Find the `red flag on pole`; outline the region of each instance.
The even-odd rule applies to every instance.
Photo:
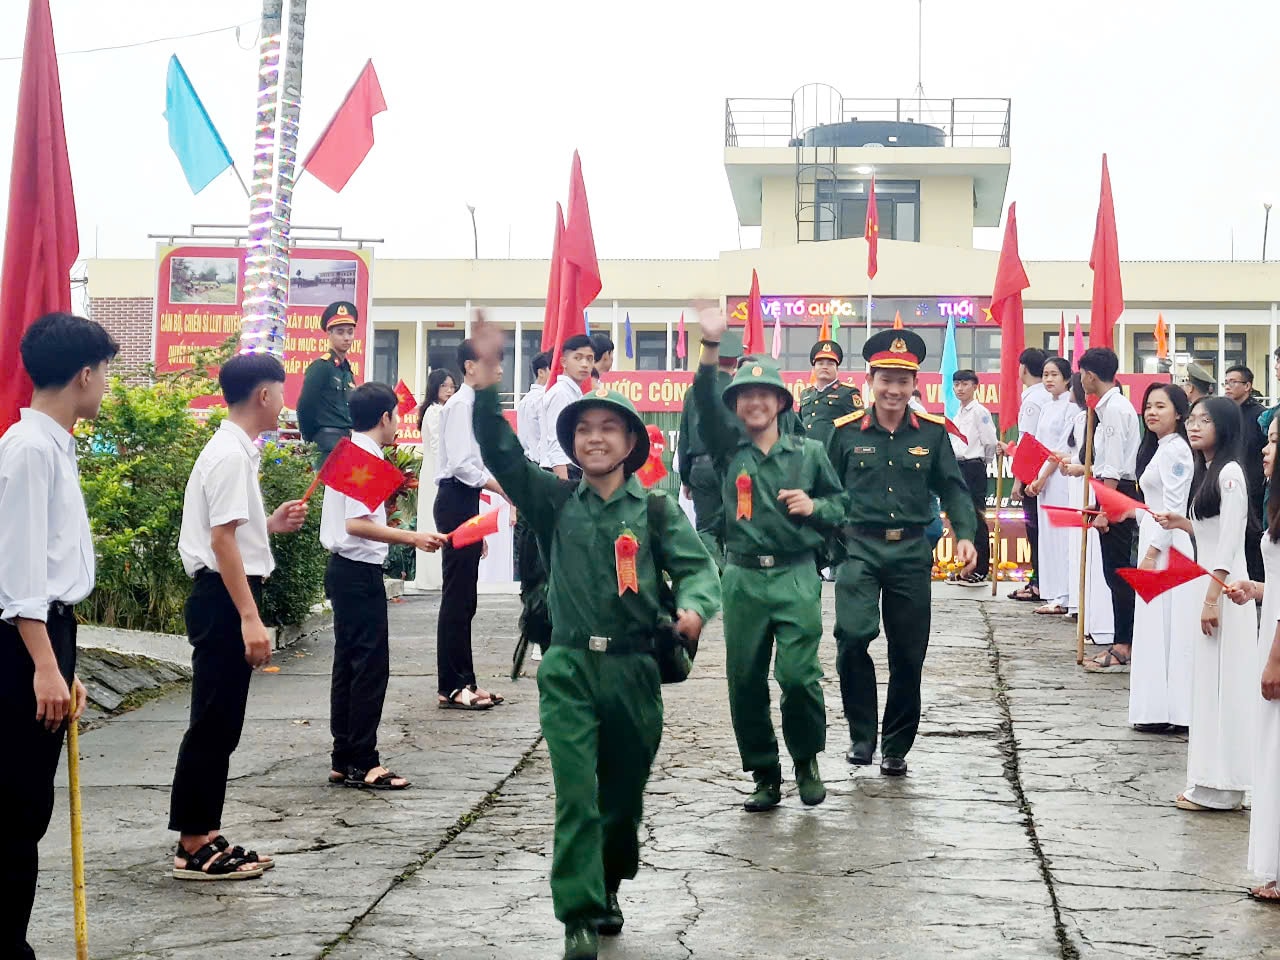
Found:
[[[1159,313],[1155,327],[1154,334],[1156,349],[1156,356],[1158,360],[1168,360],[1168,337],[1167,328],[1162,313]]]
[[[449,535],[451,546],[455,549],[460,549],[478,542],[486,536],[497,533],[498,527],[499,510],[493,510],[476,516],[462,523]]]
[[[1054,457],[1051,451],[1030,434],[1019,439],[1013,457],[1011,468],[1014,477],[1028,485],[1037,478],[1045,462]]]
[[[1025,346],[1022,293],[1030,284],[1019,255],[1016,220],[1016,203],[1010,203],[1006,220],[1006,228],[998,263],[992,297],[991,312],[1001,327],[1001,342],[999,402],[999,427],[1002,432],[1009,431],[1017,421],[1022,386],[1019,375],[1019,358]]]
[[[895,310],[895,316],[893,325],[893,329],[900,330],[905,328],[899,311]]]
[[[1103,153],[1101,191],[1093,244],[1089,264],[1094,273],[1090,327],[1090,346],[1111,348],[1113,344],[1113,327],[1124,309],[1115,215],[1106,154]]]
[[[1065,312],[1060,310],[1060,324],[1058,346],[1058,355],[1064,358],[1069,356],[1066,334]]]
[[[565,341],[574,336],[586,333],[585,311],[603,287],[595,248],[589,208],[579,154],[575,149],[572,163],[567,213],[560,251],[562,260],[557,327],[549,381],[553,384],[562,371],[562,352]]]
[[[878,271],[878,245],[879,223],[875,189],[875,179],[872,174],[869,187],[867,212],[864,233],[868,246],[867,277],[872,280]]]
[[[681,311],[678,324],[677,340],[676,345],[676,356],[681,359],[687,358],[687,346],[685,316],[683,311]]]
[[[820,327],[818,338],[819,341],[830,340],[831,338],[830,316],[824,315]],[[779,317],[775,319],[781,319]]]
[[[66,145],[58,69],[48,0],[30,0],[20,79],[3,260],[0,270],[0,371],[0,434],[18,420],[20,408],[30,403],[32,384],[22,366],[19,351],[21,337],[29,325],[45,313],[71,311],[70,271],[78,254],[78,231],[72,181]]]
[[[556,202],[556,222],[551,259],[547,298],[544,313],[544,323],[540,348],[541,352],[551,350],[555,342],[560,296],[560,285],[562,264],[561,247],[565,227],[562,206]]]
[[[399,379],[395,389],[396,395],[399,401],[397,411],[402,417],[411,413],[417,408],[417,402],[412,392],[403,379]]]
[[[753,268],[752,281],[748,305],[747,317],[743,340],[743,355],[763,354],[765,349],[763,314],[758,276]]]
[[[325,460],[318,474],[319,482],[359,501],[371,510],[375,510],[400,488],[405,479],[404,474],[391,463],[361,448],[344,436]]]
[[[1219,583],[1223,582],[1175,548],[1170,548],[1168,567],[1162,570],[1146,570],[1131,568],[1118,568],[1117,573],[1129,583],[1144,602],[1150,603],[1161,594],[1175,587],[1195,580],[1204,576],[1210,576]]]
[[[1075,318],[1075,322],[1073,335],[1072,352],[1073,370],[1079,371],[1079,361],[1084,351],[1084,340],[1079,315],[1077,314]]]
[[[1144,503],[1130,497],[1107,485],[1103,481],[1091,478],[1090,482],[1099,508],[1107,515],[1110,522],[1120,522],[1127,513],[1150,510]]]
[[[303,168],[335,192],[342,190],[374,145],[373,118],[388,109],[372,61],[369,59],[341,105],[303,163]]]

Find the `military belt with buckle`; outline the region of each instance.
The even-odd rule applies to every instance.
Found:
[[[798,553],[782,554],[757,555],[728,552],[726,556],[727,562],[732,565],[753,569],[770,569],[786,567],[806,562],[814,563],[814,555],[810,550]]]
[[[569,637],[553,637],[552,644],[595,653],[610,654],[623,654],[652,653],[655,648],[654,638],[650,636],[613,637],[598,635],[580,635]]]
[[[895,542],[910,541],[923,538],[924,528],[920,526],[909,526],[892,528],[866,525],[853,525],[847,528],[849,535],[889,542]]]

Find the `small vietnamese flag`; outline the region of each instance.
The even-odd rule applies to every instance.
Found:
[[[394,389],[399,402],[397,411],[402,417],[411,413],[417,408],[417,402],[412,392],[401,378]]]
[[[494,510],[474,516],[460,525],[449,535],[451,546],[456,550],[480,542],[485,536],[497,533],[499,510]]]
[[[1041,443],[1032,435],[1027,435],[1019,439],[1013,458],[1012,467],[1012,474],[1026,485],[1036,479],[1045,462],[1052,458],[1056,459],[1050,450]]]
[[[1107,516],[1110,522],[1120,522],[1129,512],[1144,511],[1150,512],[1148,507],[1140,501],[1131,498],[1097,479],[1091,479],[1090,483],[1099,507]]]
[[[1122,568],[1115,571],[1131,585],[1144,602],[1150,603],[1161,594],[1177,586],[1208,576],[1225,586],[1223,582],[1175,548],[1170,548],[1168,567],[1162,570],[1144,570],[1132,568]]]
[[[325,460],[317,476],[319,482],[360,502],[374,511],[402,486],[406,476],[391,463],[359,447],[348,438],[343,437]]]
[[[1079,528],[1085,519],[1098,515],[1101,511],[1061,506],[1053,506],[1041,504],[1040,508],[1045,514],[1050,526],[1057,528]]]

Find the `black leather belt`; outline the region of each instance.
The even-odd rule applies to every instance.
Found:
[[[656,649],[653,636],[633,637],[586,636],[580,635],[568,637],[554,636],[551,642],[551,646],[564,646],[568,648],[608,654],[651,654]]]
[[[725,556],[728,564],[753,569],[769,569],[786,567],[807,562],[814,563],[814,554],[810,551],[797,553],[770,555],[752,555],[730,552]]]
[[[863,525],[851,525],[845,529],[852,535],[888,542],[908,541],[914,539],[921,539],[924,535],[924,526],[908,526],[891,528]]]

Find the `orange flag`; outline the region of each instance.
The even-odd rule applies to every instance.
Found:
[[[1168,360],[1168,349],[1167,328],[1162,313],[1158,315],[1154,333],[1157,360]]]
[[[494,510],[473,517],[457,527],[449,536],[451,545],[455,550],[480,542],[484,537],[497,532],[499,511]]]
[[[893,325],[893,329],[900,330],[905,328],[899,311],[895,310],[895,316]]]
[[[818,340],[822,341],[831,339],[831,335],[830,320],[828,316],[824,316],[819,331]]]

